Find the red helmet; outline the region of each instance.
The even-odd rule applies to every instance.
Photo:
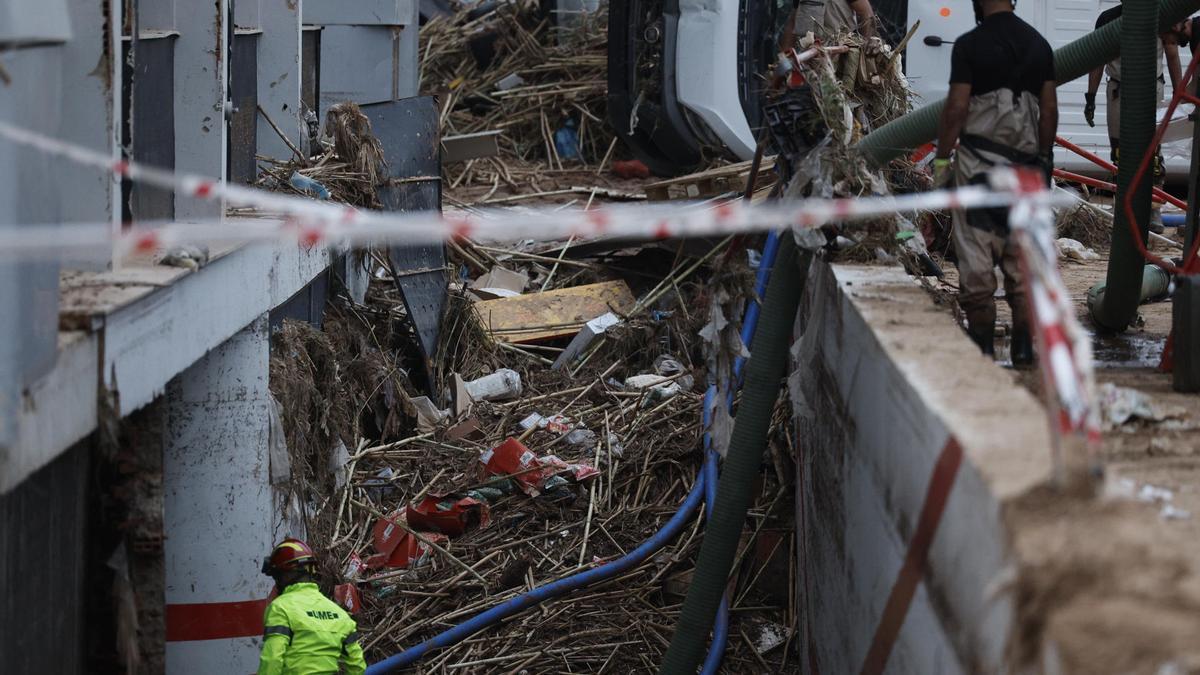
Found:
[[[310,547],[302,541],[294,538],[286,538],[273,549],[271,553],[263,562],[262,572],[269,575],[296,570],[311,566],[315,563],[315,555]]]

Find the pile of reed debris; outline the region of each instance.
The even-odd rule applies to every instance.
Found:
[[[355,102],[343,102],[332,106],[328,109],[322,131],[311,156],[304,152],[283,133],[278,134],[292,150],[293,156],[285,161],[259,156],[258,160],[263,169],[256,183],[258,187],[297,195],[317,197],[364,208],[380,209],[378,188],[387,182],[386,162],[381,144],[373,132],[370,121]]]
[[[462,167],[463,174],[451,182],[455,184],[491,184],[495,177],[515,182],[522,171],[531,170],[599,167],[611,155],[616,139],[606,122],[607,9],[574,15],[565,27],[557,24],[556,16],[535,0],[518,0],[432,19],[420,29],[420,93],[437,96],[442,107],[441,122],[442,136],[501,130],[501,158],[491,158]],[[578,157],[564,156],[554,136],[561,131],[578,138]]]
[[[340,295],[330,303],[324,331],[290,321],[274,339],[271,383],[291,457],[293,484],[311,545],[320,553],[323,589],[353,609],[370,660],[391,656],[535,586],[605,564],[629,552],[658,530],[680,506],[702,467],[701,405],[711,363],[731,361],[726,340],[700,338],[714,318],[713,302],[733,313],[751,293],[750,255],[727,240],[696,246],[667,241],[624,250],[578,244],[483,245],[461,240],[452,248],[455,277],[441,335],[432,391],[417,386],[414,338],[405,326],[404,303],[380,265],[363,305]],[[614,579],[537,606],[424,659],[413,672],[655,672],[670,639],[704,533],[699,511],[680,535],[648,560]],[[786,401],[776,417],[771,456],[740,547],[725,672],[781,671],[796,663],[791,431]],[[578,342],[593,314],[611,315],[590,341]]]

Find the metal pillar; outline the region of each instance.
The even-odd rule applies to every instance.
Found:
[[[1173,389],[1182,392],[1200,392],[1200,276],[1180,276],[1177,280],[1176,294],[1173,300],[1173,323],[1172,327],[1173,345]],[[1200,215],[1200,154],[1195,151],[1200,145],[1200,122],[1196,113],[1192,113],[1193,130],[1191,166],[1190,174],[1184,252],[1189,252],[1196,239]]]
[[[114,161],[121,160],[120,125],[123,101],[120,59],[123,2],[113,0],[99,1],[73,0],[68,3],[74,37],[63,45],[62,97],[58,105],[62,115],[61,127],[56,136],[67,142],[77,143],[106,154]],[[61,202],[61,222],[106,223],[112,232],[118,232],[121,225],[121,183],[105,172],[71,162],[61,161],[56,166],[54,184],[69,187]],[[112,268],[112,250],[98,250],[88,255],[79,254],[64,263],[78,269],[101,270]]]
[[[225,113],[227,99],[229,36],[232,21],[226,0],[210,2],[178,2],[174,4],[175,20],[181,31],[175,45],[175,169],[180,172],[195,173],[221,179],[226,178],[227,128]],[[221,218],[224,205],[218,201],[200,200],[181,194],[175,194],[175,217],[180,220]]]
[[[268,365],[269,353],[268,319],[265,314],[171,381],[166,392],[168,422],[163,461],[167,639],[166,660],[168,673],[242,673],[255,671],[260,645],[262,613],[273,583],[259,571],[262,558],[271,546],[276,523],[269,477],[270,406]]]
[[[301,88],[301,26],[300,3],[293,0],[260,0],[260,20],[263,30],[258,47],[258,104],[298,148],[302,140],[300,112]],[[264,156],[281,159],[292,157],[292,152],[262,116],[258,113],[257,132],[258,153]]]
[[[334,0],[306,0],[302,9],[305,25],[321,26],[319,114],[322,118],[330,106],[343,101],[350,101],[362,104],[398,100],[414,96],[417,92],[418,3],[404,0],[365,0],[353,4]]]

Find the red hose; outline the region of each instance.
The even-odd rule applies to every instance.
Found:
[[[1061,137],[1056,137],[1056,143],[1062,147],[1079,155],[1111,173],[1115,174],[1118,169],[1115,165]],[[1096,179],[1086,179],[1081,175],[1062,172],[1069,175],[1061,176],[1066,180],[1115,192],[1115,187],[1112,183],[1092,182]],[[1153,194],[1159,203],[1166,202],[1186,211],[1187,207],[1186,202],[1168,193],[1160,188],[1154,187]],[[1059,175],[1059,170],[1055,169],[1055,175]]]
[[[1060,136],[1056,136],[1056,143],[1068,150],[1075,153],[1112,173],[1117,172],[1117,167],[1109,161],[1105,160],[1091,152],[1084,149]]]
[[[1116,192],[1115,184],[1098,179],[1066,171],[1062,169],[1054,169],[1054,176],[1063,180],[1107,191]],[[1156,191],[1153,196],[1155,202],[1161,204],[1165,201],[1186,210],[1186,203],[1173,196],[1161,191]]]
[[[1187,97],[1186,89],[1193,76],[1200,59],[1195,59],[1190,62],[1172,97],[1162,121],[1158,126],[1153,139],[1142,158],[1124,197],[1122,205],[1136,246],[1145,259],[1172,274],[1176,274],[1182,271],[1171,262],[1153,254],[1147,248],[1132,210],[1132,196],[1145,177],[1157,148],[1160,144],[1173,114],[1180,101]],[[1183,269],[1190,268],[1200,246],[1200,237],[1196,237],[1191,249],[1184,258]]]

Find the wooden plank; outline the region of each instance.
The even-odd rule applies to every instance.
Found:
[[[484,324],[495,339],[518,344],[571,336],[578,332],[586,322],[610,311],[624,312],[634,306],[635,300],[625,281],[612,281],[545,292],[477,302],[475,306]]]
[[[747,161],[646,184],[643,189],[650,201],[663,201],[677,199],[702,199],[733,191],[742,192],[748,179],[751,162]],[[763,159],[759,175],[759,183],[769,182],[774,173],[775,157],[771,156]]]

